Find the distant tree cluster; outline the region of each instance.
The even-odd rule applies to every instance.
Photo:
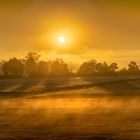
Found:
[[[84,62],[80,67],[78,70],[78,75],[83,76],[89,76],[104,75],[102,76],[107,75],[133,75],[140,74],[140,68],[137,64],[136,62],[132,61],[128,64],[128,68],[125,68],[125,67],[121,69],[119,69],[118,64],[114,62],[115,63],[109,64],[106,63],[108,62],[104,62],[102,63],[98,62],[95,60],[89,60],[91,61]]]
[[[39,77],[56,76],[66,76],[70,75],[70,71],[68,69],[68,65],[61,59],[57,59],[54,61],[47,61],[49,62],[43,61],[39,61],[40,57],[41,56],[34,52],[29,52],[25,57],[25,58],[20,60],[16,58],[15,57],[10,59],[7,61],[2,61],[0,66],[1,70],[1,75],[6,78],[13,78],[30,77]]]
[[[86,76],[99,75],[104,75],[115,74],[118,69],[117,63],[113,63],[109,65],[105,62],[101,63],[99,61],[99,63],[95,60],[91,60],[87,62],[85,62],[83,63],[78,70],[78,74],[82,76]]]
[[[119,68],[117,63],[108,64],[105,62],[102,63],[95,60],[92,60],[82,63],[79,68],[75,69],[72,65],[70,66],[67,64],[61,59],[57,59],[53,61],[40,61],[40,55],[34,52],[30,52],[24,57],[26,58],[22,59],[12,58],[7,61],[1,61],[0,66],[0,77],[7,78],[15,78],[34,77],[51,77],[74,76],[96,76],[115,75],[133,75],[140,74],[140,68],[138,64],[136,62],[132,61],[129,63],[127,68],[123,67],[125,68],[119,69]]]

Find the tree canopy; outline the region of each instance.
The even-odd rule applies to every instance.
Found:
[[[119,68],[117,63],[115,62],[109,64],[106,62],[99,62],[94,59],[84,62],[78,67],[80,68],[76,67],[76,68],[64,62],[65,61],[61,59],[57,59],[53,61],[44,61],[40,60],[40,55],[35,52],[30,52],[22,59],[18,59],[14,57],[9,59],[8,61],[1,61],[0,66],[0,74],[4,76],[5,77],[19,78],[24,77],[50,77],[55,76],[53,77],[60,76],[95,76],[114,75],[136,75],[140,74],[140,68],[138,64],[136,62],[132,61],[128,64],[128,67],[120,68],[122,69]]]

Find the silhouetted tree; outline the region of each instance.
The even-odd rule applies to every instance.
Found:
[[[128,69],[124,67],[125,68],[123,68],[119,70],[119,74],[124,75],[128,74]]]
[[[0,62],[0,76],[4,75],[3,74],[2,68],[4,63],[6,62],[3,60]]]
[[[96,65],[96,69],[97,73],[103,73],[104,72],[103,69],[102,63],[97,63]]]
[[[48,75],[50,71],[50,66],[49,62],[41,61],[40,61],[38,65],[38,76],[48,76]]]
[[[21,62],[21,61],[15,58],[13,58],[8,61],[4,62],[2,69],[3,72],[5,76],[18,77],[23,77],[24,71],[24,66]]]
[[[112,63],[109,67],[109,71],[113,73],[117,71],[118,70],[118,66],[117,63]]]
[[[25,57],[25,72],[28,77],[33,77],[37,75],[37,65],[40,57],[41,56],[36,53],[34,52],[29,52]]]
[[[93,59],[84,63],[80,65],[80,67],[70,62],[68,66],[62,59],[57,59],[54,61],[49,61],[47,62],[43,61],[39,61],[40,55],[34,52],[30,52],[24,57],[26,58],[18,60],[17,58],[12,58],[7,61],[1,61],[0,64],[0,78],[9,77],[14,77],[36,77],[56,76],[92,76],[101,75],[99,76],[108,75],[117,75],[115,74],[125,75],[140,74],[140,69],[137,63],[133,61],[132,61],[128,64],[128,68],[125,68],[119,69],[117,63],[113,62],[115,63],[110,64],[110,65],[105,62],[102,63],[97,61]]]
[[[56,60],[52,62],[51,69],[51,75],[54,76],[66,76],[70,73],[69,72],[67,64],[66,65],[62,59],[56,59]]]
[[[112,69],[113,65],[110,65],[110,66],[105,62],[101,63],[97,63],[96,66],[96,71],[98,75],[106,75],[111,73],[114,69],[113,68]]]
[[[79,74],[83,76],[88,76],[92,75],[90,76],[97,75],[107,75],[114,74],[118,69],[117,63],[113,63],[110,65],[109,65],[105,62],[101,63],[97,63],[97,61],[93,60],[86,62],[81,65],[78,71],[78,75]]]
[[[136,74],[139,73],[139,67],[136,62],[132,61],[128,64],[128,72],[132,74]]]
[[[103,71],[103,73],[108,74],[110,69],[107,63],[108,62],[104,62],[102,65]]]
[[[88,61],[82,64],[79,69],[78,72],[79,75],[83,76],[86,75],[84,76],[94,75],[96,72],[96,62],[97,64],[96,60],[92,60]]]

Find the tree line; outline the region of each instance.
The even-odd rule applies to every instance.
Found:
[[[114,62],[114,63],[109,64],[106,62],[100,63],[102,62],[97,62],[95,59],[82,63],[76,71],[74,70],[73,66],[70,66],[67,64],[61,59],[57,59],[53,61],[41,61],[40,59],[40,55],[34,52],[30,52],[22,59],[18,59],[14,57],[9,59],[8,61],[1,61],[0,64],[0,77],[3,78],[16,78],[35,77],[45,77],[68,76],[96,76],[115,75],[135,75],[140,74],[140,67],[136,62],[132,61],[129,63],[127,68],[125,68],[119,69],[118,64]]]

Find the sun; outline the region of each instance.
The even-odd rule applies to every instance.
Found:
[[[58,41],[60,44],[64,44],[65,42],[65,37],[64,36],[60,36],[58,37]]]

